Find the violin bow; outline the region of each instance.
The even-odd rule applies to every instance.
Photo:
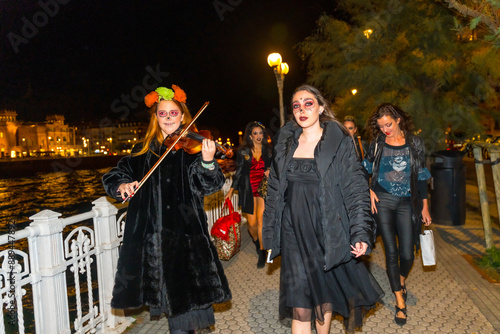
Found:
[[[182,137],[187,133],[189,128],[193,125],[196,120],[206,108],[210,102],[207,101],[192,119],[190,123],[184,128],[178,137],[168,148],[162,155],[159,159],[140,181],[132,196],[128,196],[123,200],[122,204],[126,202],[132,198],[156,169],[162,161],[175,146]]]

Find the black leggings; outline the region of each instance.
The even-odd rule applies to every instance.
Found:
[[[413,264],[414,258],[414,243],[411,214],[411,197],[400,197],[384,192],[376,192],[379,201],[376,205],[378,213],[374,215],[377,225],[377,227],[380,231],[384,245],[386,261],[386,268],[392,291],[401,291],[401,285],[400,276],[407,277]]]

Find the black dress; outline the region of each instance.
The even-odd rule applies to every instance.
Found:
[[[319,195],[319,176],[314,159],[293,158],[288,167],[287,175],[288,183],[282,228],[282,250],[280,288],[280,319],[290,318],[304,322],[317,320],[323,323],[325,311],[340,314],[346,319],[350,317],[349,322],[345,321],[346,329],[351,330],[353,326],[362,326],[362,314],[360,306],[367,308],[373,307],[384,293],[364,264],[359,260],[354,259],[325,272],[324,250]]]

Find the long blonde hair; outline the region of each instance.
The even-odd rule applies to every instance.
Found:
[[[150,116],[150,122],[147,130],[144,139],[140,141],[143,145],[140,151],[132,154],[132,156],[138,156],[143,154],[147,152],[150,148],[152,142],[156,142],[160,148],[164,140],[163,134],[159,125],[157,117],[157,113],[158,101],[151,106],[149,110]],[[184,116],[183,122],[180,127],[182,128],[185,124],[191,123],[192,118],[186,104],[173,99],[172,100],[179,108]],[[158,156],[157,152],[151,151],[154,154]]]

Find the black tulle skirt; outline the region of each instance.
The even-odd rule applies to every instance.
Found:
[[[287,202],[283,216],[282,231],[282,250],[280,288],[280,319],[290,318],[301,321],[318,321],[322,324],[326,312],[343,315],[347,330],[353,330],[352,326],[361,327],[363,311],[372,307],[382,298],[383,291],[362,261],[355,259],[324,272],[324,250],[319,199],[319,179],[313,159],[293,159],[288,169],[288,177]]]

